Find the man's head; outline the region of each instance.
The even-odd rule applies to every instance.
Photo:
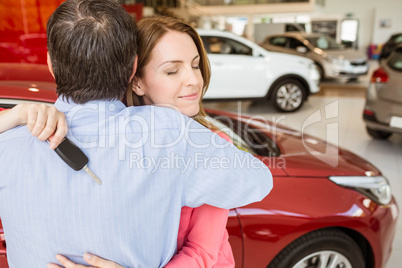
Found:
[[[133,73],[137,49],[137,28],[135,23],[128,13],[118,4],[112,0],[65,0],[55,11],[48,20],[47,29],[47,42],[51,68],[54,74],[57,86],[57,93],[80,104],[93,100],[101,100],[122,99],[125,93]]]

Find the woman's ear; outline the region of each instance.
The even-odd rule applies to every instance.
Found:
[[[144,96],[145,95],[145,91],[142,89],[141,84],[141,79],[138,79],[138,77],[134,76],[133,80],[132,89],[136,95],[140,96]]]

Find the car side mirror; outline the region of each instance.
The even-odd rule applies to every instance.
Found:
[[[307,52],[307,48],[303,46],[298,46],[297,48],[296,46],[296,51],[300,53],[306,53]]]

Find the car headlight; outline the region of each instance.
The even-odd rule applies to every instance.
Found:
[[[345,187],[353,189],[368,197],[373,201],[379,204],[384,205],[388,205],[392,199],[392,195],[390,186],[388,181],[385,177],[381,176],[372,176],[374,177],[366,176],[333,176],[329,178],[329,179],[339,185]]]

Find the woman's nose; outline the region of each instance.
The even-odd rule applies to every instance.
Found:
[[[187,70],[186,75],[186,85],[189,86],[197,85],[201,83],[202,81],[202,77],[199,70],[191,68]]]

